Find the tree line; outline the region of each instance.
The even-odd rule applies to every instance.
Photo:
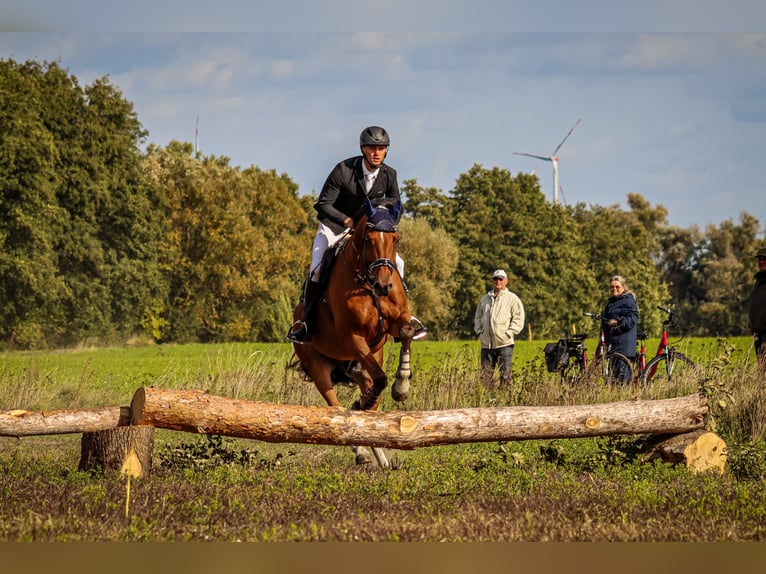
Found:
[[[176,342],[283,341],[310,261],[310,247],[316,227],[313,194],[301,194],[289,175],[259,168],[231,166],[228,158],[195,154],[191,143],[175,141],[141,150],[148,136],[132,105],[106,76],[85,87],[59,63],[0,60],[0,342],[7,348],[40,348],[139,341]],[[553,205],[546,201],[536,176],[476,165],[458,177],[454,189],[447,192],[419,185],[416,179],[400,182],[404,200],[400,249],[405,262],[411,309],[438,339],[472,339],[473,313],[495,267],[509,272],[509,287],[524,300],[528,323],[524,338],[554,338],[570,332],[596,329],[581,313],[603,309],[611,275],[622,274],[638,298],[642,329],[657,335],[662,317],[656,305],[674,305],[682,320],[680,329],[687,334],[728,336],[746,333],[747,299],[755,270],[753,253],[765,243],[758,219],[749,213],[707,228],[671,226],[663,205],[653,206],[638,193],[627,195],[628,211],[614,205]]]

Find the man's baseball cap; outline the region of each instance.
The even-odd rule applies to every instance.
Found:
[[[498,269],[496,270],[495,270],[492,276],[493,280],[495,278],[502,278],[506,280],[507,276],[506,272],[502,269]]]

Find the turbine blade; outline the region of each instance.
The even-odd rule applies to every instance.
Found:
[[[581,119],[580,117],[575,123],[558,146],[557,146],[552,155],[555,156],[563,144],[568,138],[571,134],[575,128],[579,123],[580,123]]]
[[[526,153],[518,152],[513,152],[514,154],[519,155],[530,157],[546,161],[552,161],[553,158],[530,154]]]

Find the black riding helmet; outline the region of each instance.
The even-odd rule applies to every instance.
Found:
[[[390,143],[389,135],[384,128],[377,126],[369,126],[363,130],[360,136],[360,146],[371,145],[388,147]]]

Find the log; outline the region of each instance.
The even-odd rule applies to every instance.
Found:
[[[136,427],[128,426],[95,432],[85,432],[82,437],[81,444],[81,457],[78,468],[82,471],[90,471],[98,469],[119,471],[124,474],[135,477],[146,477],[150,474],[152,460],[154,427]]]
[[[715,433],[700,429],[690,432],[674,436],[654,446],[647,455],[648,461],[660,458],[665,462],[676,464],[683,463],[686,467],[695,472],[703,472],[713,470],[722,473],[724,472],[727,459],[727,447],[724,441]]]
[[[104,408],[69,410],[43,411],[12,410],[0,411],[0,436],[9,436],[13,437],[92,432],[130,425],[130,412],[128,407],[102,407]]]
[[[708,413],[707,400],[700,394],[661,400],[638,400],[579,406],[529,406],[477,408],[431,411],[401,411],[379,412],[353,411],[338,407],[314,407],[254,402],[216,396],[193,390],[172,390],[143,387],[135,393],[131,403],[131,423],[194,433],[223,435],[264,441],[411,449],[419,447],[474,442],[590,437],[618,434],[675,434],[686,433],[703,427]]]

